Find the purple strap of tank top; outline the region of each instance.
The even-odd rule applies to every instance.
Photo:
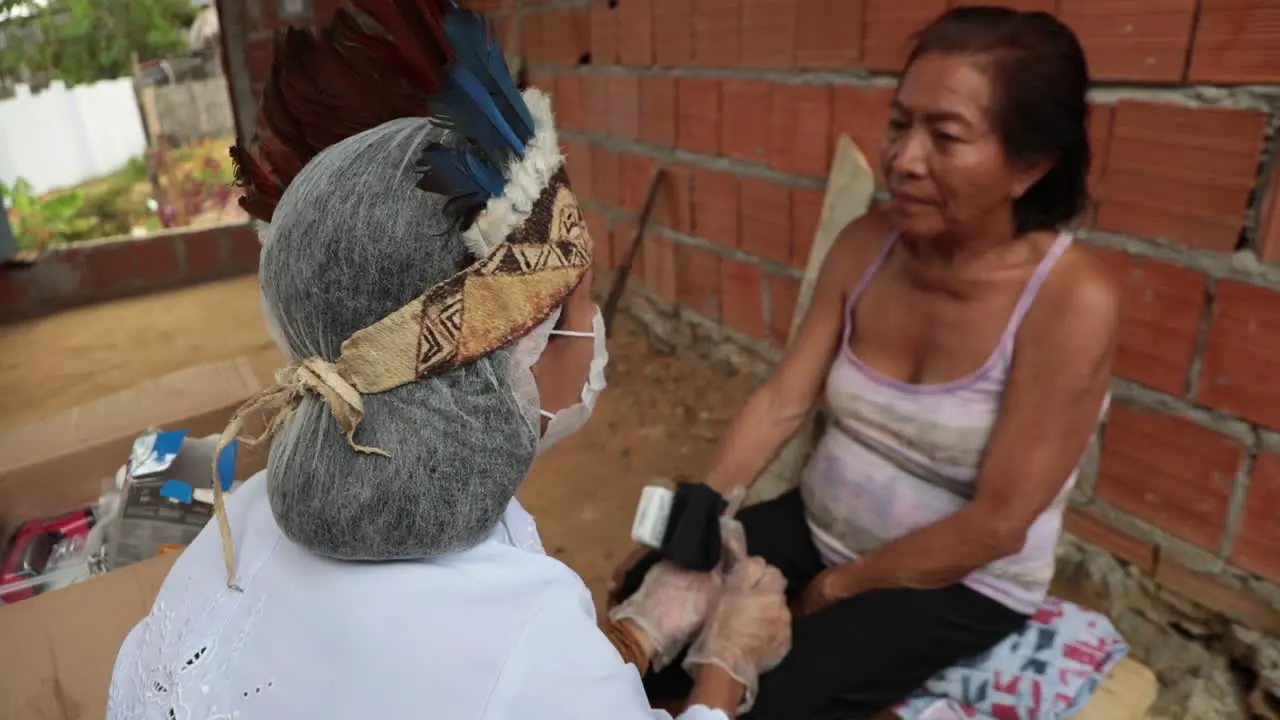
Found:
[[[1063,231],[1057,237],[1047,253],[1042,259],[1027,284],[1015,307],[999,343],[1001,347],[1012,342],[1021,324],[1045,280],[1058,260],[1072,244],[1072,236]],[[849,294],[845,304],[843,343],[847,347],[849,343],[853,320],[853,311],[859,299],[898,242],[898,235],[894,233],[874,261],[867,269]]]

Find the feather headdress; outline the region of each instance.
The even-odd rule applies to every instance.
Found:
[[[241,438],[251,445],[271,437],[307,393],[321,395],[355,451],[385,454],[383,450],[359,445],[354,437],[364,415],[362,396],[378,393],[468,364],[522,337],[552,313],[581,282],[592,262],[591,239],[564,169],[549,98],[536,88],[519,91],[486,19],[447,0],[351,0],[351,9],[340,10],[330,24],[318,30],[289,29],[277,34],[273,69],[264,89],[255,140],[232,148],[244,208],[253,218],[269,223],[284,192],[309,161],[326,148],[383,123],[407,117],[422,117],[449,131],[450,138],[425,144],[416,160],[419,189],[449,198],[443,211],[456,221],[476,261],[450,278],[426,289],[412,301],[343,341],[338,359],[304,358],[278,373],[276,383],[240,407],[223,433],[218,450],[237,437],[249,415],[269,412],[265,432],[257,438]],[[235,569],[222,495],[230,480],[215,484],[215,500],[230,581]]]

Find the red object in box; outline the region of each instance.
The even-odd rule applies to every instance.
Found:
[[[39,576],[46,571],[51,555],[60,543],[75,537],[87,537],[96,520],[91,509],[81,509],[61,516],[32,520],[22,525],[15,533],[0,567],[0,587]],[[0,594],[0,603],[11,604],[37,595],[41,592],[36,586]]]

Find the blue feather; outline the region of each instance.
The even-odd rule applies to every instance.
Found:
[[[500,171],[474,154],[467,147],[434,144],[425,148],[419,158],[419,169],[423,174],[417,185],[420,189],[449,198],[446,208],[453,216],[464,216],[474,210],[480,209],[492,198],[502,194],[505,181]]]
[[[444,32],[455,53],[455,63],[467,68],[486,90],[508,124],[523,143],[528,143],[532,139],[535,130],[534,121],[509,71],[501,48],[492,35],[490,25],[485,17],[477,13],[457,8],[447,11],[443,19]]]
[[[502,153],[506,151],[521,156],[526,146],[506,121],[480,82],[465,66],[455,65],[449,69],[448,80],[449,87],[432,105],[433,110],[455,125],[456,129],[490,152]]]

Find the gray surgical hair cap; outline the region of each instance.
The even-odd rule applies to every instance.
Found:
[[[539,431],[536,385],[517,343],[455,370],[363,398],[365,415],[356,439],[361,444],[386,450],[390,457],[354,451],[321,396],[306,392],[298,409],[271,445],[267,476],[271,510],[287,538],[321,555],[350,560],[386,560],[428,558],[474,546],[493,530],[533,462]],[[439,141],[444,132],[423,118],[392,121],[332,146],[311,161],[293,180],[264,232],[260,272],[263,307],[271,333],[293,361],[313,356],[336,362],[342,342],[474,261],[457,226],[442,213],[445,199],[416,188],[415,161],[427,140]]]

